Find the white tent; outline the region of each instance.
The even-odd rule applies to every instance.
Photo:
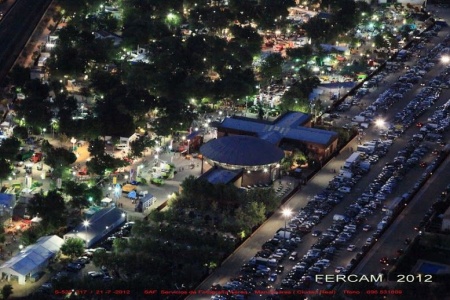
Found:
[[[111,203],[112,201],[112,199],[107,197],[106,197],[105,198],[101,200],[101,202],[102,204],[107,205]]]
[[[43,270],[47,266],[49,262],[59,251],[64,242],[64,240],[54,234],[53,236],[45,236],[40,238],[36,243],[25,248],[16,255],[0,266],[0,271],[2,278],[6,277],[8,281],[12,279],[12,277],[16,278],[19,284],[25,284],[26,277]]]
[[[31,221],[33,223],[38,223],[42,221],[42,218],[35,216],[37,217],[32,218]]]

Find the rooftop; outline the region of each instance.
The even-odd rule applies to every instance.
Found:
[[[299,141],[307,143],[312,143],[327,146],[338,137],[336,132],[312,128],[302,126],[310,120],[311,116],[300,112],[288,112],[273,122],[261,122],[255,119],[239,117],[233,117],[225,118],[222,123],[216,124],[217,128],[231,129],[253,135],[258,136],[262,139],[266,139],[273,144],[279,144],[282,139],[287,139]]]
[[[228,165],[239,166],[259,166],[266,165],[278,162],[284,157],[284,153],[281,149],[269,142],[256,137],[243,135],[241,136],[228,136],[212,140],[205,144],[200,148],[200,152],[207,158],[213,161]]]
[[[220,168],[212,168],[207,172],[203,174],[202,173],[201,179],[205,179],[212,184],[226,184],[232,182],[234,178],[235,179],[241,174],[242,170],[228,170]]]

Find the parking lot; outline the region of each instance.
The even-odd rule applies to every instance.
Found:
[[[279,222],[271,222],[270,226],[275,234],[269,241],[261,242],[262,249],[253,253],[256,258],[245,261],[240,272],[234,278],[216,277],[215,283],[224,284],[227,289],[246,290],[281,287],[289,289],[314,289],[319,287],[314,279],[315,274],[349,273],[357,262],[372,247],[398,211],[399,197],[405,200],[427,180],[437,164],[444,142],[448,140],[447,132],[448,122],[446,99],[440,95],[448,80],[446,66],[442,64],[442,57],[446,52],[447,45],[439,44],[435,46],[420,42],[410,52],[404,61],[391,64],[389,72],[381,73],[371,85],[366,86],[367,91],[353,98],[347,110],[336,114],[338,123],[351,127],[360,126],[360,134],[299,193],[286,204],[293,216],[286,220],[286,231],[279,215]],[[357,160],[347,161],[358,145],[364,147]],[[438,38],[446,35],[437,28]],[[296,252],[296,256],[289,260],[291,252]],[[419,58],[417,52],[428,54]],[[365,127],[360,125],[367,122],[369,126]],[[425,53],[424,46],[429,48]],[[316,195],[304,197],[300,195]]]

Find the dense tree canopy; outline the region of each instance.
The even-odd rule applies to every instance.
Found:
[[[83,254],[85,246],[85,242],[81,239],[77,238],[68,238],[61,247],[61,251],[64,255],[68,256],[73,259]]]
[[[16,157],[19,150],[21,144],[19,140],[15,137],[11,137],[11,138],[4,139],[0,144],[0,157],[7,160],[12,161],[14,161]]]
[[[66,209],[65,202],[61,194],[54,190],[52,190],[45,195],[41,193],[35,194],[33,198],[29,200],[28,206],[28,210],[30,214],[34,216],[38,215],[42,220],[42,224],[50,224],[55,227],[64,226],[66,223]]]
[[[4,158],[0,158],[0,182],[1,182],[5,179],[6,179],[10,176],[13,169],[10,163]]]

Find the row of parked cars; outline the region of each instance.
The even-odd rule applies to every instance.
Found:
[[[412,140],[397,156],[392,163],[387,164],[379,175],[369,186],[367,190],[362,193],[360,197],[347,207],[343,217],[335,218],[333,224],[323,233],[313,232],[317,236],[321,235],[318,240],[282,282],[281,286],[288,288],[307,287],[315,274],[322,272],[329,266],[328,262],[332,259],[335,252],[342,246],[346,246],[347,251],[354,251],[357,247],[353,244],[349,244],[357,232],[357,227],[367,232],[373,228],[367,224],[361,226],[367,216],[374,213],[394,190],[409,168],[414,167],[421,158],[429,151],[428,147]],[[379,237],[392,217],[385,214],[373,234],[366,241],[361,249],[346,267],[337,267],[334,271],[338,273],[347,273]],[[390,90],[376,101],[375,112],[378,107],[388,108],[394,103],[402,99],[404,94],[413,87],[411,83],[399,83],[394,89]],[[333,180],[328,188],[315,198],[324,203],[328,200],[327,196],[335,191],[342,192],[343,188],[340,184],[344,184],[345,189],[351,189],[358,177],[345,179]],[[384,144],[379,142],[381,153],[386,152],[391,143]],[[438,98],[439,87],[432,91],[434,92]],[[419,115],[413,115],[414,120]],[[404,131],[399,131],[398,135]],[[373,159],[372,163],[377,162]],[[314,200],[309,202],[313,204]]]
[[[373,214],[382,207],[388,195],[393,192],[407,170],[416,164],[407,163],[419,160],[429,151],[427,147],[420,145],[420,141],[414,141],[407,148],[401,151],[394,161],[386,165],[380,174],[362,194],[348,206],[342,217],[333,218],[334,222],[325,232],[313,231],[313,235],[318,237],[317,241],[304,256],[299,257],[296,248],[303,236],[309,232],[341,201],[368,169],[355,165],[349,170],[350,176],[337,175],[330,183],[326,189],[312,198],[287,224],[286,228],[280,228],[272,239],[262,245],[262,250],[257,252],[251,260],[242,266],[238,277],[230,279],[228,283],[223,286],[214,286],[213,289],[239,290],[253,291],[257,288],[271,288],[270,282],[275,281],[284,268],[281,264],[286,259],[298,262],[281,281],[281,289],[304,289],[309,287],[313,281],[314,275],[323,272],[329,268],[336,253],[342,248],[352,252],[356,250],[357,246],[350,243],[360,229],[367,231],[372,230],[372,226],[364,223],[369,215]],[[378,109],[387,109],[396,102],[400,101],[405,93],[412,89],[415,82],[408,81],[397,83],[361,116],[365,118],[374,118]],[[377,228],[364,244],[361,249],[346,267],[336,267],[334,273],[348,273],[360,257],[375,243],[386,226],[382,228]],[[392,140],[388,142],[378,141],[374,153],[366,154],[370,163],[375,163],[387,152]],[[380,73],[356,95],[356,102],[368,93],[368,89],[382,81],[386,73]],[[432,66],[430,61],[424,61],[423,70],[418,68],[411,68],[415,76],[423,76]],[[438,97],[439,88],[423,90]],[[389,216],[384,216],[380,223],[387,224],[390,220]],[[417,118],[419,114],[412,114],[413,119]],[[395,134],[400,135],[403,129]]]

